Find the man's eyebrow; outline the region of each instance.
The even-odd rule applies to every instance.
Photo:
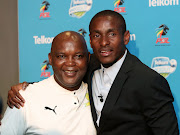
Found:
[[[53,52],[56,54],[64,54],[64,52]]]
[[[91,33],[95,32],[96,33],[100,33],[100,31],[98,30],[93,30],[89,32]]]
[[[84,54],[86,52],[80,51],[78,52],[75,53],[77,54]]]
[[[83,51],[77,51],[79,52],[75,52],[75,54],[85,54],[85,52]],[[55,52],[55,54],[65,54],[65,52]]]
[[[112,29],[108,29],[107,32],[108,34],[108,32],[119,31],[115,28],[110,28]],[[93,30],[89,32],[92,33],[94,32],[97,33],[102,33],[98,30]]]
[[[107,33],[108,32],[119,31],[117,29],[113,28],[112,29],[108,29]]]

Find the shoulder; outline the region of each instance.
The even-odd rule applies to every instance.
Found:
[[[136,56],[132,55],[129,53],[126,58],[124,62],[123,70],[126,72],[129,77],[129,79],[134,80],[134,83],[138,84],[142,86],[145,86],[142,84],[152,84],[152,85],[156,84],[160,84],[160,82],[165,82],[163,83],[167,84],[167,82],[165,78],[155,71],[140,61]]]
[[[149,67],[145,64],[141,62],[141,60],[135,56],[130,54],[130,58],[131,58],[133,62],[133,68],[135,73],[136,71],[137,75],[137,76],[142,75],[145,77],[149,78],[150,76],[150,78],[153,77],[163,78],[161,75]]]
[[[29,86],[25,89],[27,90],[21,90],[20,92],[25,99],[27,98],[34,97],[36,95],[41,95],[42,93],[46,93],[47,89],[51,87],[51,82],[53,78],[52,77],[54,76],[52,76],[39,82],[33,83],[34,84],[29,84]]]

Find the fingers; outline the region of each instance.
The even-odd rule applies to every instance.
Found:
[[[25,101],[24,98],[20,95],[19,90],[24,88],[25,89],[29,84],[26,82],[22,82],[24,83],[21,83],[17,85],[11,87],[11,90],[14,92],[9,94],[13,95],[10,97],[12,98],[16,96],[18,96],[16,98],[20,99],[20,100],[22,104],[26,102]]]
[[[19,91],[16,93],[14,93],[11,89],[8,93],[8,99],[7,103],[10,108],[14,108],[12,107],[14,106],[19,109],[21,105],[23,107],[24,106],[24,102],[25,102],[23,98],[19,93]]]
[[[9,100],[11,104],[15,106],[16,108],[20,109],[20,105],[15,102],[10,98]]]
[[[18,97],[19,100],[17,100],[21,102],[19,102],[22,107],[24,106],[25,100],[20,94],[18,91],[16,94],[17,97],[16,99],[15,97],[16,101]]]
[[[24,91],[29,84],[26,82],[22,82],[24,83],[21,83],[17,85],[11,87],[11,90],[8,91],[8,99],[7,103],[10,108],[13,108],[14,105],[16,108],[20,108],[20,106],[23,107],[25,102],[25,99],[20,95],[19,90],[24,89]]]
[[[22,89],[25,90],[29,84],[27,82],[23,82],[22,85]]]
[[[13,91],[11,90],[8,91],[8,96],[7,103],[10,108],[13,108],[13,105],[10,101],[11,98],[14,98],[13,93]]]
[[[8,106],[12,109],[14,106],[9,102],[9,98],[7,101]]]

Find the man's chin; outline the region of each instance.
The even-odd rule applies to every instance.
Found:
[[[100,59],[101,64],[105,67],[108,67],[114,64],[114,60],[113,62],[112,59],[107,59],[109,58],[101,60]]]

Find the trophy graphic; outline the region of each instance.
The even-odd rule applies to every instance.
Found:
[[[156,57],[154,58],[153,58],[151,66],[151,68],[157,72],[161,75],[166,78],[172,73],[176,70],[177,65],[177,61],[175,59],[171,59],[171,60],[167,57]]]
[[[85,15],[85,13],[91,9],[92,4],[92,0],[71,0],[70,9],[69,10],[69,14],[70,16],[80,18],[84,15]]]

